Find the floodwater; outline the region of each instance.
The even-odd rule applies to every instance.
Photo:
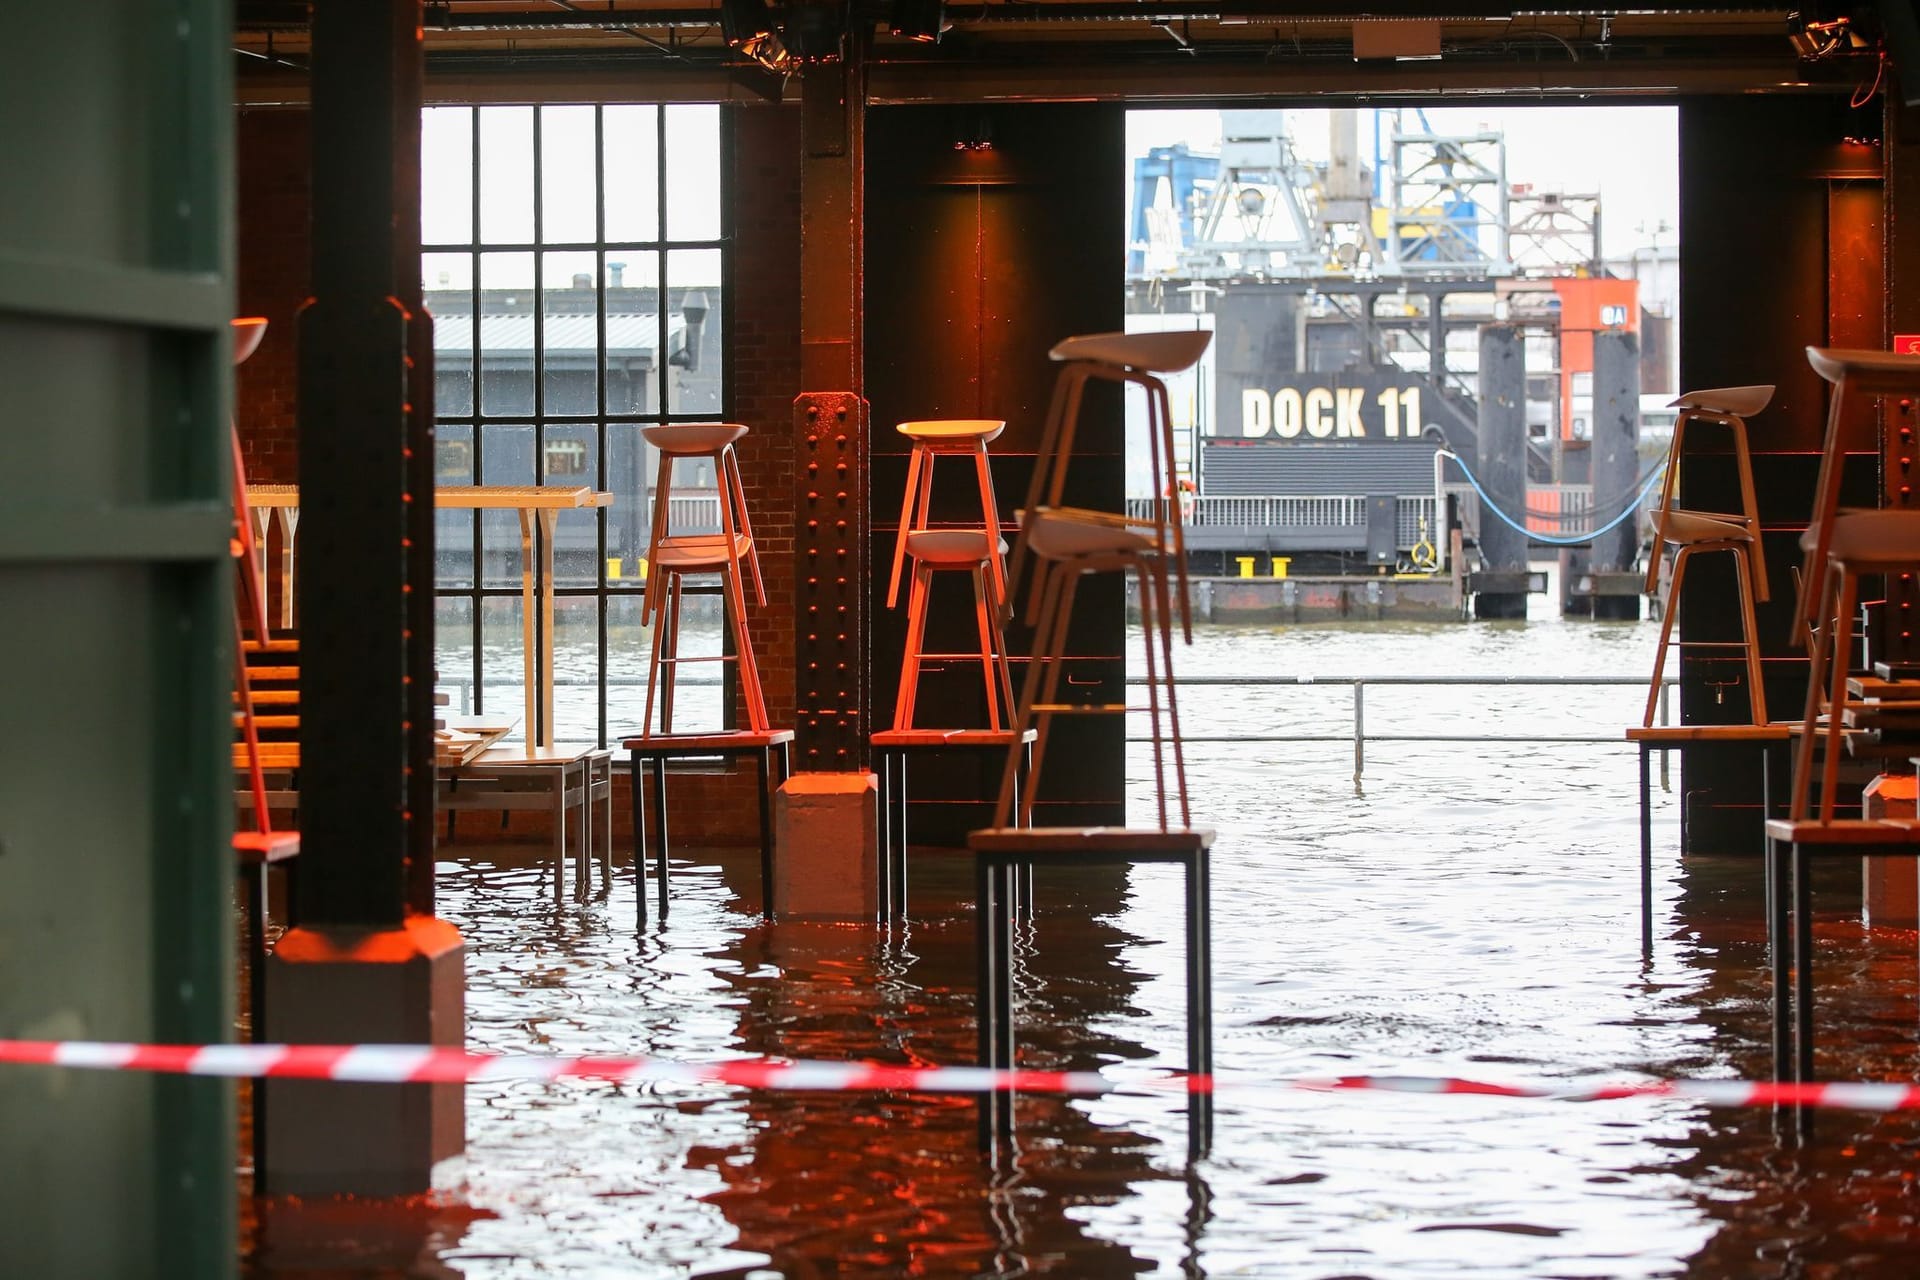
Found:
[[[464,1180],[437,1196],[391,1204],[267,1203],[247,1234],[253,1276],[624,1277],[1024,1276],[1499,1277],[1911,1277],[1920,1274],[1915,1119],[1829,1112],[1810,1152],[1777,1149],[1765,1114],[1659,1100],[1589,1103],[1287,1090],[1288,1077],[1381,1073],[1550,1082],[1768,1074],[1768,1022],[1758,857],[1677,858],[1677,795],[1656,792],[1656,949],[1644,963],[1638,942],[1635,756],[1624,744],[1371,744],[1358,790],[1350,743],[1195,745],[1189,755],[1196,820],[1219,827],[1213,874],[1216,1136],[1211,1156],[1189,1163],[1181,1095],[1149,1084],[1182,1060],[1184,996],[1178,872],[1156,868],[1040,881],[1036,923],[1019,937],[1018,1035],[1025,1065],[1105,1069],[1129,1086],[1099,1099],[1023,1098],[1018,1153],[996,1170],[977,1155],[972,1105],[966,1098],[497,1082],[470,1087]],[[963,856],[918,853],[909,928],[760,922],[752,854],[684,852],[670,918],[635,934],[632,874],[623,857],[608,896],[556,907],[535,847],[444,849],[440,903],[467,938],[469,1039],[480,1050],[721,1059],[749,1054],[953,1065],[973,1055],[973,918]],[[1209,629],[1175,659],[1187,675],[1639,675],[1651,668],[1652,625],[1530,623]],[[1824,1079],[1914,1078],[1915,933],[1860,925],[1856,870],[1833,866],[1817,882]],[[1638,719],[1641,691],[1442,687],[1369,689],[1369,733],[1608,736]],[[1190,688],[1182,704],[1193,733],[1350,735],[1348,688]],[[1150,759],[1131,751],[1134,803],[1144,805]]]

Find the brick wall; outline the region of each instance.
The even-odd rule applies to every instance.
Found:
[[[767,606],[750,609],[749,622],[772,724],[790,728],[794,718],[794,597],[791,403],[799,387],[800,130],[798,108],[765,106],[736,111],[732,180],[736,243],[725,369],[732,389],[733,417],[753,428],[738,450],[767,593]],[[309,131],[306,111],[250,109],[237,115],[240,312],[267,316],[267,338],[238,375],[237,412],[249,479],[259,484],[297,481],[295,312],[309,293]],[[759,836],[750,767],[726,773],[675,773],[671,798],[673,837],[679,844],[750,844]],[[631,807],[623,759],[614,778],[616,847],[631,850]],[[546,839],[545,815],[516,812],[505,835]],[[460,820],[461,838],[499,838],[499,825],[474,815]]]
[[[256,483],[295,483],[297,479],[295,314],[309,293],[310,247],[309,116],[305,110],[257,109],[238,112],[236,123],[238,159],[238,305],[240,314],[266,316],[270,325],[259,349],[236,373],[236,412],[249,479]]]
[[[780,729],[794,726],[795,644],[793,617],[795,595],[792,401],[800,390],[800,114],[797,107],[755,106],[735,110],[732,182],[735,247],[726,357],[733,418],[752,429],[737,448],[767,596],[764,610],[749,605],[749,626],[771,723]],[[674,838],[704,839],[720,843],[749,843],[758,839],[752,768],[744,764],[729,774],[675,775],[670,802]],[[623,779],[616,784],[616,833],[624,833],[631,822]],[[736,723],[745,723],[744,711],[736,707]]]

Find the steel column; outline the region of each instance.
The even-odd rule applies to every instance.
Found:
[[[870,513],[868,411],[863,398],[865,35],[853,34],[845,62],[810,68],[803,80],[801,319],[802,392],[794,403],[792,425],[799,464],[795,477],[796,553],[795,634],[798,767],[804,771],[864,771],[871,720],[870,637],[865,604]]]
[[[298,586],[303,633],[302,864],[291,901],[294,924],[389,927],[431,902],[432,796],[432,454],[430,338],[418,310],[418,147],[421,59],[419,0],[361,0],[317,6],[313,19],[313,298],[302,314],[299,404],[302,564]]]

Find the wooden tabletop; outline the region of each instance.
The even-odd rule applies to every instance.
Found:
[[[705,733],[678,733],[642,735],[622,738],[622,747],[639,753],[702,750],[739,750],[758,749],[791,742],[796,734],[793,729],[758,731],[746,730]]]
[[[1146,827],[1091,827],[990,828],[973,831],[968,835],[969,848],[982,853],[1124,853],[1128,854],[1179,853],[1211,847],[1216,834],[1213,828],[1175,828],[1168,830]]]
[[[1789,738],[1799,726],[1797,722],[1774,722],[1764,725],[1742,724],[1710,725],[1704,724],[1671,726],[1633,727],[1626,730],[1625,736],[1628,741],[1660,744],[1702,742],[1783,741]]]
[[[574,509],[606,507],[612,504],[614,496],[611,492],[594,490],[585,486],[466,486],[451,485],[436,487],[435,506],[465,509]],[[247,485],[248,504],[258,507],[298,507],[301,501],[299,485]]]

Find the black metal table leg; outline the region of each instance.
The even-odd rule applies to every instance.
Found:
[[[1210,1152],[1213,1130],[1212,991],[1211,987],[1210,854],[1204,848],[1195,853],[1196,907],[1196,934],[1199,952],[1198,977],[1198,1021],[1200,1025],[1198,1040],[1201,1056],[1198,1070],[1207,1077],[1206,1087],[1196,1098],[1190,1097],[1190,1107],[1197,1109],[1201,1117],[1197,1154],[1203,1157]]]
[[[1641,742],[1639,752],[1639,774],[1638,778],[1640,835],[1640,910],[1643,958],[1650,959],[1653,950],[1652,901],[1652,847],[1650,801],[1650,744]]]
[[[1794,1074],[1791,1052],[1791,973],[1789,957],[1787,879],[1781,866],[1778,843],[1770,838],[1765,841],[1765,880],[1767,899],[1767,942],[1770,970],[1772,1037],[1772,1072],[1775,1083],[1790,1081]],[[1788,1110],[1776,1102],[1772,1109],[1776,1134],[1781,1133]]]
[[[889,835],[892,861],[890,910],[894,919],[904,921],[907,914],[908,816],[908,797],[907,786],[908,752],[903,748],[892,752],[893,774],[891,829]]]
[[[1012,885],[1016,867],[1010,862],[997,860],[994,872],[996,877],[993,928],[996,973],[995,1030],[997,1049],[996,1068],[1009,1071],[1014,1067],[1016,1056],[1014,1033],[1012,981],[1013,951],[1013,924]],[[999,1091],[1000,1105],[996,1137],[1010,1141],[1013,1135],[1016,1094],[1012,1087]]]
[[[878,826],[875,859],[875,922],[884,926],[890,920],[891,897],[891,853],[890,844],[891,764],[888,750],[876,747],[875,756],[877,783]]]
[[[243,891],[246,903],[249,968],[249,1039],[256,1044],[265,1042],[265,1010],[266,924],[268,912],[267,884],[264,864],[244,863],[241,868]],[[251,1130],[255,1195],[260,1194],[266,1165],[266,1085],[263,1079],[255,1078],[250,1085],[252,1113]]]
[[[992,1068],[999,1059],[997,1002],[999,986],[995,964],[996,952],[993,921],[997,913],[994,872],[989,858],[981,856],[975,858],[976,919],[976,1009],[978,1060],[980,1066]],[[979,1104],[979,1142],[983,1150],[993,1150],[999,1126],[1000,1094],[995,1089],[982,1092]]]
[[[669,913],[669,881],[667,791],[667,760],[665,756],[654,756],[653,761],[654,816],[655,852],[659,914],[664,923]]]
[[[1797,841],[1791,844],[1791,874],[1793,898],[1793,952],[1794,988],[1792,1004],[1794,1027],[1794,1080],[1802,1085],[1814,1082],[1813,954],[1812,941],[1810,862],[1804,846]],[[1811,1139],[1813,1131],[1813,1110],[1805,1105],[1795,1105],[1795,1129],[1798,1140],[1803,1144]]]
[[[635,844],[634,869],[636,888],[636,922],[638,928],[644,928],[647,922],[647,869],[648,845],[646,831],[644,796],[644,767],[638,751],[630,751],[629,762],[632,823]]]
[[[759,799],[761,884],[763,899],[762,916],[764,921],[773,919],[773,859],[770,780],[772,748],[767,746],[756,753],[756,779]]]

